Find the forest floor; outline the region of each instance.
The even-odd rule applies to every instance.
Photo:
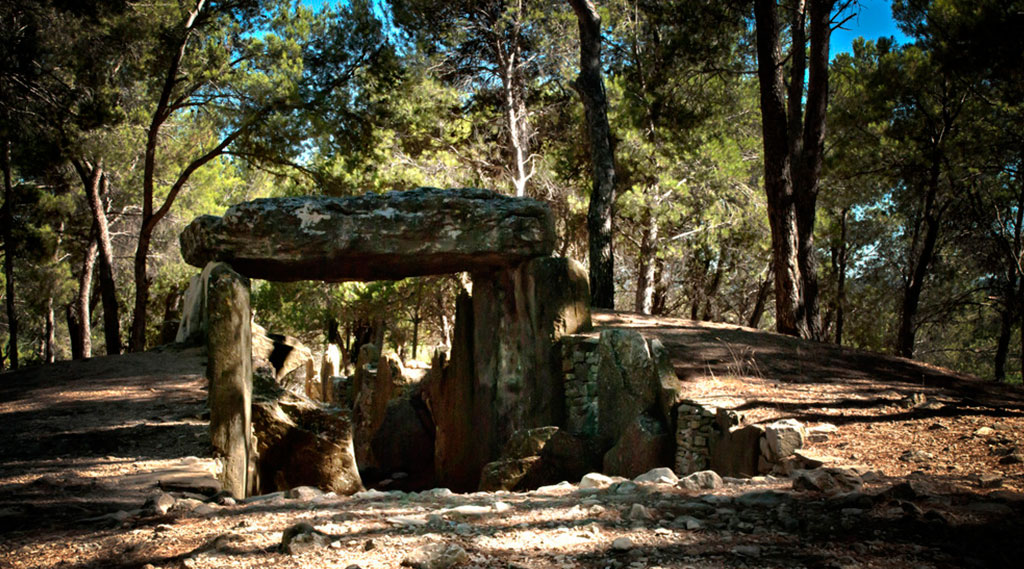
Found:
[[[832,496],[795,489],[787,478],[729,479],[718,489],[695,492],[667,484],[619,482],[603,489],[564,484],[523,493],[365,492],[346,498],[310,491],[291,497],[279,494],[238,502],[206,499],[215,490],[205,410],[204,355],[197,349],[176,348],[32,368],[0,376],[0,568],[170,567],[283,567],[396,568],[403,564],[439,568],[454,560],[463,566],[514,569],[780,567],[834,568],[1015,567],[1024,554],[1024,392],[905,360],[812,343],[740,327],[601,312],[594,317],[599,326],[628,326],[662,339],[691,398],[742,412],[750,423],[791,417],[810,425],[827,422],[838,426],[834,435],[809,447],[831,466],[858,466],[866,475],[862,490]],[[282,533],[300,521],[317,529],[316,539],[295,542],[292,553],[281,552]]]

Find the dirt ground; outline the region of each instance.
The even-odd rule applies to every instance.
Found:
[[[364,492],[350,498],[307,492],[296,497],[273,495],[236,503],[208,498],[216,491],[205,416],[204,356],[200,351],[175,349],[57,364],[0,375],[0,567],[78,568],[123,567],[360,567],[364,569],[413,565],[426,545],[447,545],[464,567],[569,568],[856,567],[1015,567],[1024,556],[1024,429],[1024,392],[900,359],[883,357],[731,326],[603,312],[594,316],[599,326],[628,326],[662,338],[692,399],[738,410],[752,423],[792,417],[811,425],[827,422],[839,427],[834,435],[809,447],[831,466],[858,466],[865,475],[862,490],[832,496],[794,489],[791,479],[768,477],[727,481],[718,488],[696,492],[669,484],[620,482],[597,488],[580,488],[579,481],[526,493]],[[283,532],[298,522],[309,522],[323,539],[305,551],[281,552]],[[156,510],[147,500],[164,492],[175,498],[169,511]]]

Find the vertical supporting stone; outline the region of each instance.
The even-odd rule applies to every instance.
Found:
[[[207,289],[208,333],[208,365],[210,421],[211,439],[215,454],[222,462],[220,477],[223,487],[238,499],[250,495],[252,488],[249,473],[252,448],[251,423],[252,373],[252,346],[249,280],[237,273],[227,264],[219,263],[211,269]]]

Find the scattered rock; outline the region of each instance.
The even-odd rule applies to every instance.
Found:
[[[973,432],[973,435],[979,437],[987,437],[992,436],[995,432],[994,428],[989,427],[985,426],[979,428]]]
[[[293,555],[299,554],[326,547],[331,543],[331,537],[317,530],[310,524],[306,522],[301,522],[286,529],[283,533],[281,545],[281,551]]]
[[[806,441],[812,443],[821,443],[826,442],[838,431],[838,427],[836,425],[828,423],[824,423],[806,428]]]
[[[815,470],[806,470],[797,472],[793,482],[793,490],[802,490],[820,492],[831,495],[859,490],[863,484],[862,478],[857,474],[849,469],[835,468],[828,468]]]
[[[677,485],[681,488],[693,491],[706,490],[714,490],[722,487],[724,483],[722,479],[716,472],[710,470],[706,470],[691,474],[679,480]]]
[[[469,559],[467,552],[461,547],[454,544],[436,543],[419,547],[412,552],[402,561],[400,565],[418,569],[447,569],[459,564],[467,563]]]
[[[732,548],[730,552],[747,557],[760,557],[762,552],[761,546],[756,545],[737,545]]]
[[[673,470],[666,467],[659,467],[651,470],[634,478],[634,482],[641,483],[675,484],[679,479]]]
[[[686,515],[678,517],[672,522],[673,526],[693,531],[704,529],[704,524],[700,520],[692,516]]]
[[[1018,453],[1014,453],[1002,457],[999,461],[1000,464],[1007,465],[1019,464],[1024,463],[1024,455]]]
[[[770,461],[775,462],[792,455],[794,451],[803,447],[805,430],[801,423],[792,419],[784,419],[770,424],[766,429],[765,436],[768,452],[766,456]]]
[[[150,510],[156,515],[165,515],[172,509],[175,504],[176,500],[173,496],[165,492],[159,491],[148,499],[143,508]]]
[[[920,463],[934,461],[934,455],[925,451],[918,449],[913,449],[906,451],[900,455],[899,460],[906,462],[915,462]]]
[[[984,474],[977,478],[977,484],[979,488],[988,489],[1001,487],[1004,481],[1003,477],[996,474]]]
[[[631,507],[627,518],[634,521],[653,521],[655,518],[651,511],[642,504],[634,503]]]
[[[600,489],[608,487],[614,482],[612,478],[600,473],[594,472],[584,475],[579,484],[579,489]]]
[[[612,541],[611,547],[613,551],[620,552],[626,552],[633,549],[634,545],[632,541],[629,537],[620,537]]]
[[[324,492],[317,488],[310,486],[300,486],[289,489],[285,494],[286,498],[306,501],[310,501],[316,498],[324,495]]]

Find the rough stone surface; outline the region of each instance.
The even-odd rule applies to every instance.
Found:
[[[634,478],[633,481],[639,483],[661,483],[666,482],[672,484],[676,483],[678,481],[678,477],[672,469],[667,467],[659,467],[649,470],[649,471]]]
[[[484,465],[497,459],[508,440],[517,430],[564,424],[566,407],[558,342],[563,335],[589,329],[589,294],[584,271],[577,263],[566,259],[543,258],[533,260],[514,269],[473,273],[473,296],[461,296],[457,304],[456,327],[450,361],[438,360],[424,381],[424,394],[437,428],[435,463],[439,483],[461,491],[476,490]]]
[[[487,492],[502,491],[516,491],[521,490],[521,483],[539,465],[541,460],[540,456],[527,456],[529,457],[500,459],[485,465],[481,474],[479,489]]]
[[[262,199],[231,206],[223,217],[203,216],[193,221],[181,235],[182,254],[188,263],[200,267],[212,260],[230,262],[240,273],[255,278],[280,281],[313,280],[334,281],[357,280],[393,280],[412,276],[482,271],[515,266],[532,258],[551,254],[554,242],[553,218],[547,205],[532,199],[507,197],[487,190],[419,188],[415,190],[341,198],[317,196]]]
[[[657,404],[658,398],[655,369],[646,340],[636,331],[620,329],[610,329],[601,332],[598,350],[598,378],[599,435],[606,444],[614,444],[640,415]]]
[[[863,484],[863,479],[855,472],[849,469],[837,468],[827,468],[822,469],[798,471],[795,475],[793,482],[793,489],[820,492],[830,495],[855,491],[860,489]]]
[[[254,367],[272,367],[275,380],[286,389],[302,394],[306,393],[306,383],[315,375],[312,352],[296,338],[281,334],[271,333],[257,323],[252,323],[252,358]]]
[[[724,476],[737,477],[751,477],[758,475],[758,463],[760,456],[759,442],[764,439],[764,428],[759,425],[748,425],[741,427],[734,427],[712,439],[711,452],[709,468]]]
[[[581,478],[579,485],[579,489],[596,489],[605,488],[611,485],[614,481],[612,478],[604,474],[596,472],[592,472],[587,474]]]
[[[207,292],[208,322],[208,353],[207,376],[210,382],[209,395],[211,441],[215,455],[223,462],[219,477],[223,488],[237,498],[243,498],[251,494],[252,486],[249,473],[252,450],[251,436],[252,360],[249,280],[236,273],[225,263],[210,268]]]
[[[208,324],[207,315],[207,286],[210,272],[217,263],[209,262],[203,269],[200,274],[192,276],[183,298],[182,309],[182,315],[178,330],[174,342],[181,343],[199,345],[205,344]]]
[[[329,536],[317,530],[310,524],[306,522],[302,522],[287,528],[283,533],[280,548],[283,552],[293,555],[301,554],[328,546],[331,540]]]
[[[395,354],[380,355],[374,362],[372,357],[379,352],[373,344],[367,344],[362,347],[357,360],[356,385],[357,389],[353,406],[354,434],[354,443],[356,447],[356,456],[361,468],[379,466],[371,447],[371,441],[380,429],[385,417],[389,403],[399,395],[407,383],[402,363]]]
[[[430,412],[423,400],[420,385],[414,385],[404,391],[402,395],[392,400],[388,403],[382,419],[369,444],[378,469],[382,477],[397,472],[409,473],[409,477],[403,481],[403,486],[408,489],[418,489],[429,488],[434,485],[434,448],[435,426]]]
[[[303,396],[281,390],[272,385],[259,385],[258,393],[253,405],[253,421],[259,455],[257,467],[260,493],[286,490],[300,486],[310,486],[342,495],[350,495],[363,489],[354,455],[350,419],[347,411],[332,410]]]
[[[437,543],[423,546],[414,550],[402,561],[400,565],[418,569],[447,569],[456,565],[464,564],[469,561],[469,556],[463,548],[455,544]]]
[[[539,456],[548,441],[560,428],[553,426],[547,426],[531,429],[526,429],[515,432],[505,446],[501,454],[502,458],[507,458],[511,459],[524,458],[535,456]]]
[[[793,452],[803,447],[804,439],[804,427],[800,422],[790,419],[784,419],[770,424],[766,429],[765,437],[768,449],[766,456],[770,462],[776,462],[793,454]]]
[[[693,473],[683,478],[679,482],[679,486],[686,489],[693,490],[715,490],[721,488],[724,484],[722,479],[716,471],[708,470]]]
[[[656,468],[672,463],[672,436],[660,419],[644,412],[635,418],[623,433],[616,444],[603,457],[603,472],[610,475],[632,478]]]
[[[658,403],[661,413],[661,418],[665,421],[666,425],[673,426],[676,418],[676,408],[684,400],[683,385],[676,374],[671,362],[668,351],[659,339],[655,338],[649,340],[648,344],[657,379],[658,393]]]

